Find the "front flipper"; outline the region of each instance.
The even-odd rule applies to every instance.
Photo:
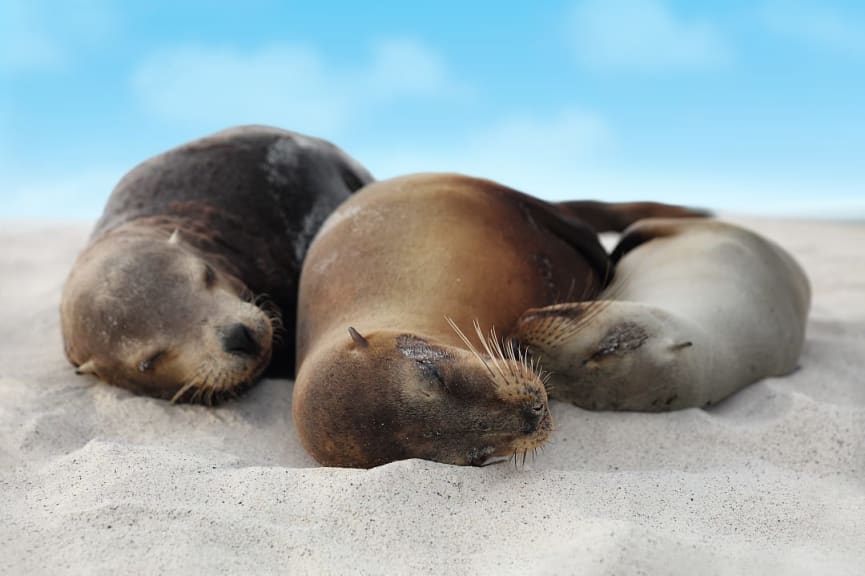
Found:
[[[526,196],[520,206],[525,216],[536,226],[541,226],[569,245],[583,256],[595,272],[597,277],[599,288],[603,287],[611,281],[613,274],[613,268],[608,254],[601,244],[594,230],[581,220],[559,210],[557,205],[540,201]]]

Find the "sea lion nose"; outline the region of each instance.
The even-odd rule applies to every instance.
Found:
[[[229,353],[233,354],[253,356],[257,354],[260,348],[259,344],[247,326],[241,323],[236,323],[223,329],[222,336],[222,345],[224,350]]]
[[[527,434],[531,434],[537,431],[547,411],[545,404],[539,401],[531,405],[525,406],[522,411],[524,422],[522,431]]]

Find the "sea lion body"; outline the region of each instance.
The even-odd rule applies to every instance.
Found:
[[[608,271],[608,258],[591,228],[557,213],[556,207],[489,181],[448,174],[420,174],[370,184],[342,205],[325,223],[310,249],[301,277],[298,319],[298,369],[293,399],[294,422],[305,448],[324,465],[368,467],[403,458],[417,457],[458,464],[482,464],[490,458],[530,450],[542,443],[551,431],[545,389],[535,370],[500,346],[498,338],[479,338],[493,330],[506,337],[525,309],[598,293]],[[467,331],[476,322],[479,328],[466,342],[449,324],[446,317]]]
[[[129,172],[114,189],[86,247],[74,265],[65,286],[61,306],[62,326],[67,356],[80,370],[134,391],[167,398],[210,399],[251,382],[261,374],[273,357],[276,371],[290,374],[293,367],[295,310],[300,267],[307,248],[321,223],[340,202],[372,179],[366,170],[331,143],[263,125],[232,128],[184,145],[146,161]],[[273,341],[274,327],[286,326],[282,340]]]
[[[721,221],[650,219],[637,222],[625,232],[612,257],[617,260],[615,280],[591,303],[577,303],[530,310],[521,318],[516,336],[550,373],[554,396],[586,408],[655,411],[710,405],[762,378],[787,374],[795,369],[803,343],[810,298],[809,281],[800,267],[784,249],[748,230]]]

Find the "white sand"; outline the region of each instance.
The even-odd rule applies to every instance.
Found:
[[[756,229],[781,242],[798,257],[812,278],[815,296],[801,370],[788,378],[762,381],[715,408],[657,415],[585,412],[563,403],[552,406],[557,430],[545,452],[520,471],[504,464],[475,470],[410,460],[367,471],[318,468],[299,446],[290,420],[290,381],[265,381],[241,400],[216,409],[182,406],[135,396],[75,375],[63,357],[58,324],[58,304],[63,279],[90,226],[0,224],[0,574],[294,573],[371,573],[778,574],[862,574],[865,570],[865,225],[750,221]]]

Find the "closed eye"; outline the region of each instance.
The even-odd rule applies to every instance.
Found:
[[[435,364],[421,360],[416,360],[417,365],[419,366],[420,370],[425,377],[436,380],[445,390],[447,387],[445,380]]]
[[[138,370],[143,373],[149,372],[154,368],[157,363],[164,355],[165,351],[163,350],[151,355],[146,359],[139,362],[138,366]]]

